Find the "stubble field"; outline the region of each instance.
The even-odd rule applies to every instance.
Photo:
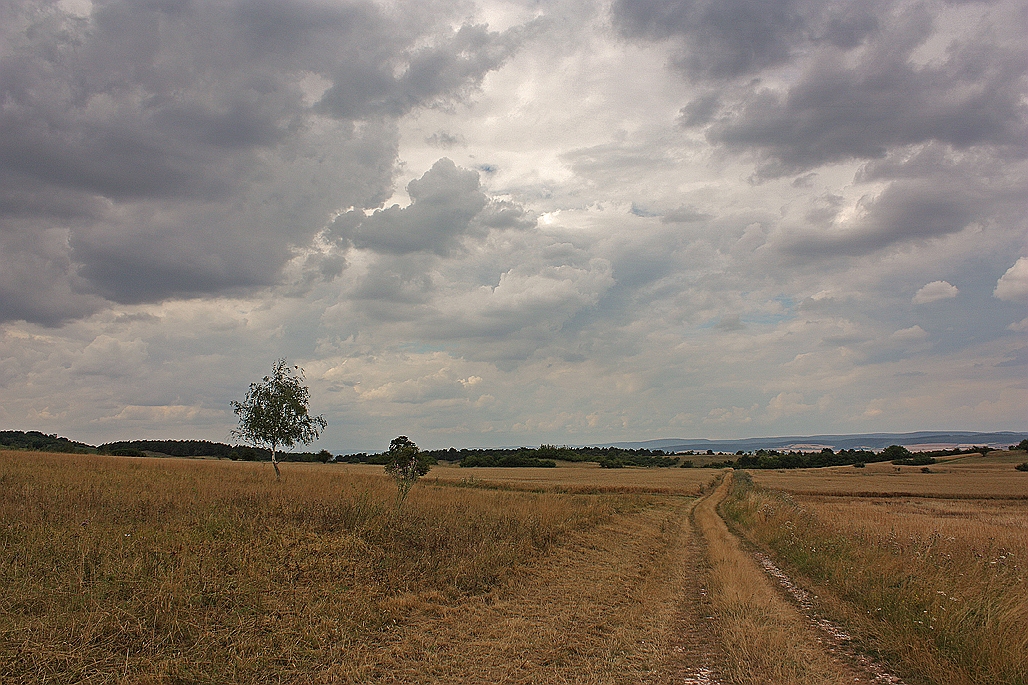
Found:
[[[267,464],[0,452],[0,682],[183,683],[383,683],[387,682],[620,683],[871,683],[885,671],[910,682],[1024,683],[1028,598],[1022,578],[1028,523],[1028,474],[1015,472],[1006,457],[970,460],[920,469],[887,465],[804,471],[734,474],[703,469],[486,469],[434,468],[398,509],[393,486],[377,466],[286,464],[279,484]],[[760,568],[753,553],[762,550],[817,600],[800,605]],[[827,640],[812,617],[844,626],[851,640]]]

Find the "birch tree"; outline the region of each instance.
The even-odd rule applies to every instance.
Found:
[[[278,359],[273,365],[271,374],[258,383],[252,383],[243,401],[231,401],[232,408],[239,417],[239,427],[231,432],[233,436],[257,447],[270,448],[272,461],[277,480],[281,478],[277,457],[279,447],[291,447],[297,443],[308,444],[317,439],[328,423],[322,416],[312,416],[308,411],[309,391],[306,385],[303,369],[297,366],[290,367],[284,359]]]

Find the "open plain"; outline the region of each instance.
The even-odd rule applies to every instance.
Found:
[[[417,484],[401,508],[380,466],[286,463],[279,483],[268,464],[206,460],[126,458],[0,451],[0,681],[7,683],[400,683],[1025,683],[1028,638],[1028,592],[1023,580],[1028,523],[1028,475],[1012,468],[1025,454],[998,453],[931,466],[930,472],[887,464],[814,470],[734,472],[703,469],[601,469],[582,464],[549,469],[466,469],[439,465]]]

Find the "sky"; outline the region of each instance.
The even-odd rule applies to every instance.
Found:
[[[607,441],[930,430],[1028,430],[1028,5],[1022,0],[983,2],[883,0],[464,0],[397,2],[274,0],[0,1],[0,428],[55,433],[92,444],[123,439],[228,439],[237,419],[230,406],[281,357],[304,369],[313,411],[329,421],[314,449],[379,452],[401,433],[425,448],[598,443]]]

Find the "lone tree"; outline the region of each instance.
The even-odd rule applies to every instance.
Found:
[[[396,482],[398,490],[397,497],[398,497],[397,506],[401,506],[415,482],[429,471],[430,465],[423,457],[417,445],[405,436],[399,436],[391,441],[389,449],[387,453],[388,461],[385,466],[385,470]]]
[[[328,423],[322,416],[311,416],[308,411],[309,391],[304,383],[305,379],[303,369],[297,366],[289,367],[285,359],[279,359],[273,364],[272,375],[264,377],[260,383],[252,383],[244,400],[231,402],[235,414],[239,415],[239,428],[232,431],[232,435],[257,447],[268,447],[271,451],[271,459],[278,480],[281,476],[276,455],[279,447],[291,447],[298,442],[306,445],[317,439]]]

